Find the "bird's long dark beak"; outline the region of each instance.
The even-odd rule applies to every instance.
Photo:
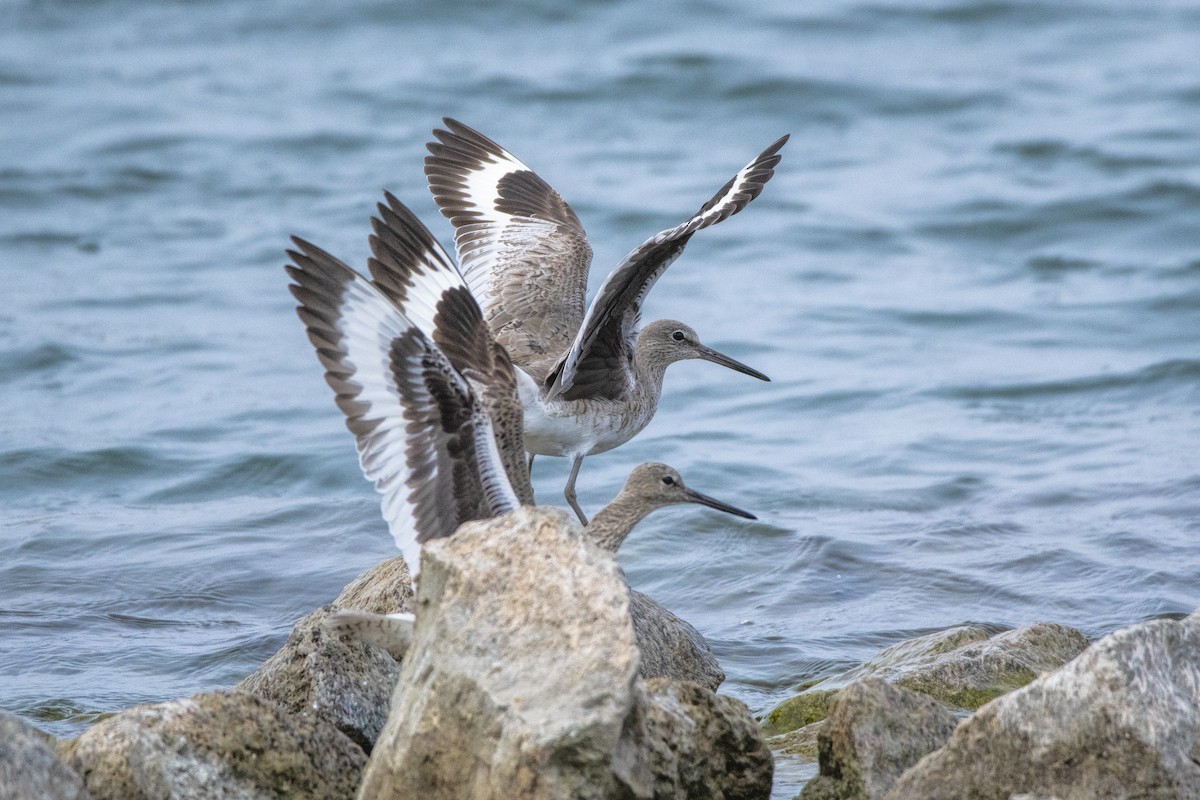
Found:
[[[758,518],[750,513],[736,507],[730,505],[711,497],[687,488],[685,491],[688,501],[706,506],[731,514],[748,519],[755,520]]]
[[[711,348],[701,345],[696,348],[698,358],[709,361],[769,383],[770,378],[764,374],[734,359]]]

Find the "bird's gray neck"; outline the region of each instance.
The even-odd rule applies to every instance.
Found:
[[[666,369],[672,362],[663,358],[660,354],[653,351],[640,336],[635,349],[633,364],[637,385],[635,390],[641,402],[648,402],[652,407],[656,407],[661,391]]]
[[[616,498],[597,513],[586,528],[586,534],[595,544],[605,550],[615,553],[635,526],[653,509],[622,491]]]

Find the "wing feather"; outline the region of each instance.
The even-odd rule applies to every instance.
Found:
[[[632,356],[641,303],[658,278],[681,253],[694,232],[728,218],[742,209],[761,193],[780,159],[778,152],[790,137],[784,135],[736,174],[691,218],[648,239],[626,256],[607,277],[589,308],[569,351],[546,378],[547,400],[559,396],[571,400],[593,397],[619,399],[629,390],[625,370],[613,366],[625,364]]]
[[[498,458],[491,423],[469,385],[425,335],[375,285],[323,250],[296,238],[297,250],[287,251],[293,262],[286,270],[296,283],[289,287],[300,304],[298,313],[326,371],[326,378],[355,438],[362,472],[379,490],[383,515],[414,576],[419,569],[419,544],[431,538],[450,535],[464,520],[489,517],[517,503]]]
[[[373,256],[368,263],[376,285],[391,299],[405,316],[414,322],[476,390],[495,430],[499,449],[511,483],[523,503],[532,504],[533,498],[524,451],[522,406],[519,399],[516,374],[508,353],[494,338],[474,297],[456,268],[421,222],[391,194],[386,195],[387,205],[379,204],[370,241]]]
[[[438,141],[429,144],[424,168],[436,202],[455,227],[455,243],[463,276],[480,304],[496,339],[506,348],[515,363],[540,382],[568,348],[584,316],[587,278],[592,252],[579,219],[562,197],[532,170],[497,143],[457,121],[446,118],[446,128],[433,131]]]

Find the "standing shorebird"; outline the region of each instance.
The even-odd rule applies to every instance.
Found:
[[[558,193],[517,158],[488,138],[455,120],[445,119],[446,130],[437,130],[424,167],[436,202],[455,227],[455,243],[463,280],[480,305],[494,337],[505,347],[517,367],[529,466],[537,454],[568,457],[572,468],[563,494],[583,524],[588,522],[576,499],[575,484],[584,456],[608,451],[630,440],[648,424],[657,409],[665,370],[670,364],[687,359],[705,359],[765,381],[767,376],[702,344],[693,328],[674,320],[658,320],[638,330],[641,303],[659,276],[680,255],[693,233],[736,214],[760,193],[780,159],[778,152],[789,137],[782,137],[741,170],[691,218],[646,240],[612,270],[585,313],[587,281],[592,251],[578,217]],[[403,249],[411,214],[389,196],[391,216],[381,207],[383,222],[376,224],[371,271],[378,282],[386,284],[397,259],[389,244]]]
[[[497,516],[533,501],[525,463],[515,371],[503,347],[494,340],[474,299],[465,288],[443,279],[379,287],[321,249],[295,238],[296,250],[287,251],[293,262],[286,269],[295,282],[289,288],[300,304],[297,310],[357,443],[362,471],[383,496],[382,512],[415,580],[419,567],[420,543],[452,534],[463,522]],[[585,533],[601,547],[615,551],[638,522],[653,510],[680,503],[697,503],[754,520],[753,515],[687,488],[676,471],[662,464],[643,464],[634,470],[622,492],[598,514]],[[427,245],[410,251],[409,274],[446,278],[459,273],[426,231]],[[433,320],[428,336],[414,318]]]

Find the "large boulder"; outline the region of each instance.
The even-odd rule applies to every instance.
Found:
[[[725,674],[707,642],[695,628],[646,595],[630,589],[630,608],[636,641],[641,654],[640,673],[646,679],[662,677],[694,682],[715,691],[725,679]]]
[[[1083,652],[1088,647],[1088,640],[1080,631],[1063,625],[1041,622],[1022,628],[1003,632],[982,640],[969,642],[936,654],[931,653],[922,658],[896,658],[891,648],[863,669],[864,673],[885,679],[910,690],[936,698],[958,708],[973,710],[995,698],[1028,684],[1042,674],[1059,668]]]
[[[820,774],[806,785],[799,800],[875,800],[882,797],[900,775],[925,755],[942,746],[952,733],[958,721],[953,712],[940,702],[874,678],[868,678],[845,687],[831,702],[829,715],[817,736]]]
[[[319,718],[292,715],[274,703],[243,693],[213,692],[182,700],[134,707],[98,723],[59,749],[63,759],[82,777],[94,800],[207,800],[218,797],[242,800],[281,800],[302,797],[318,800],[344,800],[353,796],[367,758],[361,749],[335,728]]]
[[[1065,800],[1200,798],[1200,617],[1196,615],[1181,621],[1161,620],[1134,626],[1106,637],[1063,668],[986,705],[958,728],[946,745],[906,771],[886,796],[889,800],[970,798],[1004,800],[1015,794],[1050,796]]]
[[[63,763],[55,753],[53,738],[17,717],[0,710],[0,800],[91,800],[80,775]]]
[[[966,710],[976,709],[988,701],[1029,683],[1042,673],[1059,668],[1087,648],[1087,639],[1078,630],[1064,626],[1045,622],[993,635],[982,627],[960,626],[898,643],[884,650],[861,666],[820,682],[775,707],[763,717],[764,733],[775,736],[819,722],[827,715],[831,701],[844,686],[867,677],[875,677]]]
[[[235,687],[235,691],[248,693],[275,702],[293,714],[313,714],[331,724],[348,736],[366,752],[370,752],[386,720],[391,696],[400,672],[400,665],[383,649],[333,632],[323,624],[334,607],[324,606],[297,622],[283,647]]]
[[[718,786],[717,772],[737,772],[736,785],[770,787],[769,756],[745,708],[697,686],[643,685],[638,677],[639,657],[629,610],[629,593],[614,557],[589,543],[569,517],[555,509],[522,508],[500,518],[463,525],[454,536],[425,544],[412,645],[405,658],[388,721],[370,758],[359,797],[365,800],[420,797],[426,800],[507,797],[537,798],[686,797],[690,786]],[[746,797],[767,797],[767,787]]]

